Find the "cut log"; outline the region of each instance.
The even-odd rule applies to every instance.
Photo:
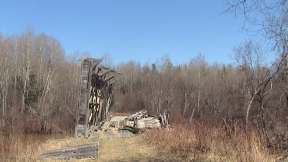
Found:
[[[140,129],[149,128],[161,128],[161,124],[159,119],[155,117],[146,117],[148,118],[143,118],[136,121],[136,128]]]

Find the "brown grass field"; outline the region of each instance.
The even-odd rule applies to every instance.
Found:
[[[186,127],[178,125],[173,128],[169,129],[157,130],[151,130],[148,132],[146,132],[144,138],[151,144],[158,147],[158,154],[162,154],[171,155],[180,159],[190,161],[205,161],[220,162],[224,161],[231,162],[275,162],[278,158],[277,154],[272,154],[260,141],[259,137],[253,132],[246,134],[243,132],[237,132],[231,136],[224,133],[224,131],[219,128],[210,128],[203,126]]]
[[[88,138],[76,138],[60,135],[57,136],[32,134],[7,136],[1,135],[0,138],[0,157],[1,161],[9,162],[16,161],[37,161],[39,154],[49,150],[63,147],[96,142],[100,143],[99,161],[129,161],[133,160],[140,161],[203,161],[220,162],[224,161],[231,162],[273,162],[279,160],[281,156],[266,147],[259,141],[261,141],[257,134],[252,131],[249,133],[245,133],[240,131],[229,135],[221,128],[213,128],[198,124],[193,126],[175,125],[169,129],[153,130],[149,130],[138,136],[129,138],[108,138],[102,134],[98,134],[94,137]],[[94,161],[92,160],[83,160],[86,161]]]

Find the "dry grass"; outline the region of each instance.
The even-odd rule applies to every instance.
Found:
[[[98,161],[129,161],[133,160],[139,161],[149,159],[155,159],[157,155],[154,147],[147,145],[144,141],[142,135],[129,138],[109,137],[102,133],[98,133],[89,138],[75,138],[67,136],[52,136],[32,134],[26,135],[15,135],[7,137],[1,136],[0,139],[0,151],[1,155],[0,157],[0,161],[11,162],[17,161],[21,162],[25,161],[29,162],[33,161],[37,161],[40,154],[45,152],[51,150],[62,148],[69,146],[83,145],[84,144],[99,143],[100,144]],[[88,159],[80,160],[89,162],[94,160]],[[48,162],[54,162],[58,160],[45,160]],[[80,161],[78,160],[71,160],[74,161]]]
[[[99,161],[138,161],[155,158],[157,155],[155,150],[154,147],[147,145],[144,141],[142,135],[128,138],[108,138],[110,137],[100,135],[99,141],[100,141]]]
[[[167,129],[159,130],[151,130],[145,133],[144,137],[149,143],[158,147],[159,154],[164,154],[179,157],[184,160],[196,160],[211,161],[215,162],[219,161],[236,162],[272,162],[276,161],[276,157],[269,154],[268,150],[263,146],[260,141],[256,134],[252,132],[248,134],[246,134],[240,131],[236,132],[232,135],[227,135],[224,130],[220,128],[206,127],[203,125],[195,125],[191,127],[185,127],[182,125],[178,125],[168,130]]]
[[[100,144],[99,161],[129,161],[133,160],[140,161],[163,161],[167,160],[174,161],[205,161],[250,162],[272,162],[276,161],[276,156],[269,154],[268,150],[264,146],[256,134],[252,132],[247,134],[240,130],[236,131],[232,134],[227,134],[225,130],[221,128],[207,126],[198,124],[188,127],[181,125],[177,125],[170,129],[150,130],[139,136],[128,138],[110,138],[100,133],[88,138],[75,138],[64,136],[52,136],[32,134],[26,135],[0,136],[0,161],[22,161],[37,161],[37,157],[43,152],[68,146],[78,145],[99,142]],[[86,161],[93,161],[91,160],[83,160]]]
[[[137,160],[137,161],[145,159],[153,159],[157,156],[156,152],[153,147],[148,145],[143,141],[142,135],[129,138],[110,137],[100,132],[89,138],[79,138],[67,137],[60,139],[48,139],[42,146],[41,152],[44,152],[48,150],[51,150],[68,146],[72,146],[99,142],[100,147],[99,150],[99,154],[98,161],[130,161]],[[89,162],[94,160],[85,159],[80,161],[85,161]]]
[[[54,135],[40,134],[28,134],[20,133],[18,134],[0,134],[0,161],[11,162],[27,162],[38,161],[38,159],[39,155],[45,151],[46,151],[51,148],[56,148],[59,146],[65,145],[64,144],[66,140],[62,140],[67,138],[69,139],[73,139],[66,136],[53,134]]]
[[[36,161],[37,159],[38,152],[41,148],[41,144],[45,142],[49,137],[46,135],[30,134],[26,135],[22,134],[17,134],[13,135],[0,135],[0,157],[1,161],[8,161],[6,162],[13,161]]]

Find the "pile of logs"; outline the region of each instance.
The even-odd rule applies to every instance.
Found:
[[[146,110],[142,110],[131,115],[120,118],[118,118],[122,120],[114,120],[114,118],[116,119],[117,117],[114,117],[112,122],[111,120],[110,128],[111,127],[119,129],[126,129],[136,132],[135,129],[139,129],[141,130],[145,129],[158,128],[164,128],[168,127],[169,123],[168,122],[168,117],[169,119],[168,113],[159,114],[158,116],[150,116]]]
[[[162,113],[157,116],[149,116],[146,110],[143,110],[131,115],[126,119],[129,121],[134,121],[134,127],[139,129],[152,128],[164,128],[168,127],[169,124],[168,121],[169,116],[167,112]]]

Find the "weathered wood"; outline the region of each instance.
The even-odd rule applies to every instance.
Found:
[[[75,135],[76,137],[81,136],[87,136],[88,128],[88,97],[89,85],[88,87],[89,81],[89,77],[88,77],[90,69],[91,64],[88,60],[84,60],[81,65],[81,72],[80,76],[81,86],[80,94],[79,107],[76,117]]]
[[[111,106],[113,97],[112,94],[112,86],[113,86],[112,82],[114,77],[113,75],[118,73],[108,68],[103,66],[99,66],[102,60],[100,59],[87,58],[82,61],[81,66],[81,73],[80,77],[81,83],[81,91],[79,104],[79,108],[77,113],[77,117],[75,129],[75,136],[88,136],[89,132],[91,132],[90,128],[98,128],[102,122],[106,120]]]
[[[164,128],[168,127],[169,123],[168,121],[169,115],[169,113],[165,111],[164,113],[160,114],[158,115],[160,116],[149,116],[147,110],[142,110],[140,111],[135,113],[127,117],[126,126],[133,127],[141,129],[148,128],[157,128],[164,127]],[[130,122],[133,121],[133,123]]]
[[[129,116],[125,119],[125,126],[129,127],[133,127],[139,129],[152,128],[156,128],[167,127],[168,125],[168,113],[166,112],[157,116],[149,116],[147,110],[142,110],[140,111],[135,113]]]
[[[148,115],[147,110],[142,110],[133,114],[128,117],[129,120],[138,120],[142,118],[148,117]]]
[[[155,117],[146,117],[148,118],[143,118],[136,121],[136,128],[142,129],[147,128],[161,128],[161,124],[159,119]]]
[[[41,154],[39,159],[42,160],[63,160],[78,159],[82,159],[91,158],[96,159],[98,156],[98,152],[99,146],[96,142],[95,144],[79,145],[80,146],[69,147],[61,149],[58,149],[46,152],[46,153]]]

